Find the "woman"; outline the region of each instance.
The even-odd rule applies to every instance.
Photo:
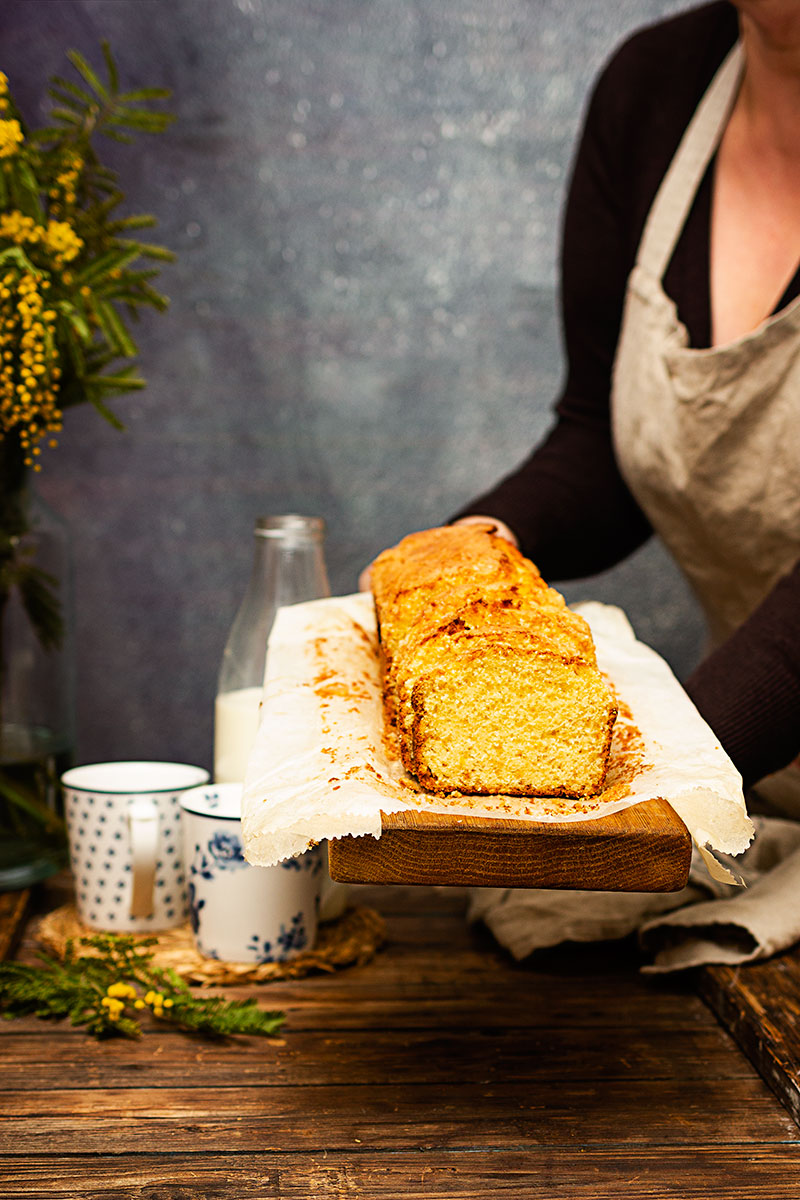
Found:
[[[735,0],[697,8],[634,35],[613,58],[595,88],[574,170],[564,227],[562,299],[568,370],[552,433],[521,467],[459,514],[462,521],[491,517],[553,581],[591,574],[617,563],[656,531],[673,553],[706,611],[714,649],[687,682],[687,690],[750,786],[758,781],[762,807],[800,818],[800,769],[789,765],[800,753],[800,161],[800,6],[792,0]]]

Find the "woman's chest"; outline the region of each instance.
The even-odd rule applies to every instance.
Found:
[[[753,144],[733,117],[719,147],[714,172],[710,220],[710,300],[712,345],[725,345],[749,333],[781,305],[787,288],[795,275],[800,261],[800,154],[796,160]]]

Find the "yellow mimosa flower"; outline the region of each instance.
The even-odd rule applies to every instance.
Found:
[[[12,119],[1,119],[0,124],[0,158],[10,157],[14,155],[24,140],[24,136],[19,121]]]

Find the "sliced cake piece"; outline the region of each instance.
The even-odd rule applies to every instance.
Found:
[[[603,786],[616,711],[615,700],[595,666],[588,662],[545,650],[540,639],[523,631],[504,631],[502,636],[487,630],[467,633],[452,640],[448,661],[417,677],[411,693],[412,716],[410,763],[419,783],[431,792],[585,797],[597,794]]]
[[[595,665],[594,646],[588,624],[579,616],[569,611],[558,593],[553,591],[554,603],[536,603],[530,597],[485,591],[485,597],[465,599],[461,604],[457,594],[437,611],[426,612],[415,624],[398,647],[384,682],[387,713],[395,719],[402,757],[406,769],[413,772],[413,757],[410,738],[413,715],[411,696],[416,679],[443,664],[447,666],[452,659],[453,641],[466,633],[482,630],[502,639],[508,631],[526,631],[543,651],[557,652],[569,658],[581,658],[589,664]]]

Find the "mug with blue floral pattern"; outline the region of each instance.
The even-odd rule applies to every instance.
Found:
[[[179,926],[186,920],[187,902],[180,831],[182,815],[179,803],[182,792],[209,780],[206,769],[182,763],[139,761],[90,764],[69,769],[62,777],[77,912],[84,923],[94,929],[121,932],[153,932]]]
[[[197,947],[205,956],[229,962],[284,962],[313,947],[316,937],[323,864],[320,847],[270,867],[255,866],[245,861],[240,820],[242,783],[221,783],[195,787],[182,796],[183,843],[190,917]]]

